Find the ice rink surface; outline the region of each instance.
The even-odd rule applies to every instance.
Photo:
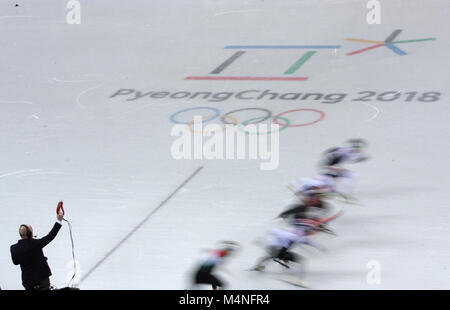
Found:
[[[356,195],[362,206],[332,202],[345,213],[330,225],[339,236],[319,235],[313,238],[328,250],[324,253],[308,249],[300,250],[308,259],[307,283],[314,289],[450,289],[449,205],[450,201],[448,99],[450,45],[448,38],[450,4],[448,0],[382,0],[382,24],[368,25],[366,0],[207,0],[199,1],[157,0],[109,0],[81,1],[81,25],[71,25],[66,22],[67,1],[55,0],[28,1],[6,0],[0,2],[0,33],[2,38],[0,82],[0,286],[4,289],[21,289],[20,268],[12,264],[8,247],[18,240],[18,226],[29,222],[38,237],[45,235],[53,224],[56,203],[63,198],[67,216],[73,226],[76,255],[82,277],[92,271],[79,285],[81,289],[186,289],[189,274],[204,249],[213,247],[218,240],[239,240],[243,249],[223,265],[230,273],[220,273],[233,289],[297,289],[270,276],[246,271],[264,251],[254,242],[270,228],[281,225],[272,219],[283,210],[292,195],[285,186],[294,178],[315,176],[321,152],[350,138],[365,138],[369,143],[370,161],[348,166],[357,175]],[[326,116],[314,125],[288,128],[280,133],[280,163],[278,169],[262,172],[256,160],[174,160],[170,154],[172,114],[192,107],[212,107],[224,114],[235,109],[264,108],[276,114],[295,109],[317,109]],[[68,225],[45,250],[53,273],[52,282],[57,288],[67,285],[72,263]],[[338,102],[328,103],[310,98],[303,100],[272,99],[270,95],[254,100],[264,90],[279,94],[298,93],[345,94]],[[198,168],[203,168],[94,270],[94,266]],[[254,89],[245,95],[254,99],[229,98],[223,101],[188,97],[188,92],[235,93]],[[307,77],[308,80],[188,80],[192,77]],[[168,92],[185,98],[114,96],[121,89],[149,92]],[[376,286],[366,281],[371,260],[380,263],[382,281]],[[293,124],[314,120],[314,113],[290,113],[286,115]],[[246,52],[217,75],[210,73],[241,49]],[[317,52],[293,74],[285,71],[309,51]],[[252,109],[234,115],[242,121],[262,115]],[[394,43],[352,54],[389,39],[390,35],[396,36]],[[304,46],[298,49],[273,48],[251,49],[255,46]],[[239,49],[225,48],[238,45],[248,47]],[[316,46],[339,46],[325,49]]]

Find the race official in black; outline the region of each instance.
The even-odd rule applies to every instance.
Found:
[[[57,214],[57,220],[49,234],[42,238],[33,238],[33,228],[29,225],[22,224],[19,229],[19,233],[21,238],[17,243],[11,246],[11,254],[12,260],[15,265],[20,265],[22,273],[22,284],[26,290],[49,290],[51,286],[50,281],[51,271],[43,252],[43,248],[49,244],[56,236],[62,226],[63,214]]]

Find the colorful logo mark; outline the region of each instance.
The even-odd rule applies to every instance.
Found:
[[[316,53],[318,49],[337,49],[341,47],[340,45],[241,45],[232,45],[224,47],[227,49],[239,49],[235,53],[216,68],[207,76],[189,76],[184,79],[189,80],[231,80],[264,81],[303,81],[309,79],[306,77],[297,77],[289,76],[293,74],[301,67]],[[284,72],[284,76],[223,76],[219,75],[224,69],[228,67],[247,52],[244,50],[253,50],[255,49],[279,49],[283,50],[290,49],[307,49],[311,50],[304,54]]]
[[[395,45],[400,44],[427,41],[436,40],[436,38],[415,39],[413,40],[393,41],[398,37],[402,31],[398,29],[394,31],[383,41],[378,41],[358,39],[350,38],[344,40],[348,41],[352,41],[356,42],[369,43],[373,44],[372,46],[351,52],[346,54],[346,55],[350,56],[374,49],[384,46],[390,49],[395,53],[402,56],[408,54],[402,50]]]
[[[339,45],[229,45],[224,48],[238,50],[206,76],[188,76],[184,80],[227,80],[250,81],[306,81],[309,77],[303,77],[293,76],[298,70],[320,50],[327,49],[332,49],[336,50],[342,47]],[[234,63],[250,50],[257,49],[275,49],[284,50],[289,49],[308,50],[288,68],[284,72],[282,76],[225,76],[220,74]],[[401,44],[426,41],[436,40],[436,38],[432,38],[405,40],[395,40],[403,30],[397,29],[390,34],[384,41],[367,40],[363,39],[349,38],[344,40],[349,41],[373,44],[371,46],[348,53],[345,55],[350,56],[381,47],[385,46],[397,54],[403,56],[408,54],[401,49],[397,45]]]

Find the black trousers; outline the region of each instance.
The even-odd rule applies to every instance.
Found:
[[[25,287],[26,290],[50,290],[50,286],[51,286],[49,277],[43,280],[38,284],[32,287]]]
[[[215,289],[218,287],[224,287],[223,282],[209,272],[200,270],[195,275],[195,284],[211,284],[213,289]]]
[[[300,259],[300,257],[294,253],[289,251],[288,250],[288,249],[283,247],[276,253],[275,258],[280,259],[284,261],[289,261],[298,262]]]
[[[283,261],[286,262],[292,261],[293,262],[300,262],[302,258],[298,255],[292,252],[288,251],[288,249],[284,247],[280,248],[274,247],[269,247],[268,249],[267,247],[268,254],[260,259],[257,264],[256,266],[262,266],[266,261],[274,259],[278,259]]]

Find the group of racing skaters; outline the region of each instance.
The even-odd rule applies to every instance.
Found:
[[[304,275],[301,256],[291,251],[295,245],[304,244],[323,250],[323,248],[311,241],[310,235],[321,232],[335,234],[328,226],[327,223],[338,217],[339,213],[330,215],[331,209],[326,199],[332,197],[340,197],[349,201],[353,200],[353,178],[351,172],[343,168],[341,164],[361,162],[369,159],[364,150],[368,145],[363,139],[353,139],[347,141],[345,146],[332,148],[325,151],[319,165],[319,175],[313,178],[302,178],[287,186],[294,193],[296,201],[276,217],[285,221],[288,227],[284,229],[273,229],[269,230],[270,237],[265,244],[266,254],[258,260],[255,266],[250,270],[263,271],[268,261],[273,261],[286,268],[290,268],[290,262],[299,263],[300,267],[300,276]],[[199,284],[210,284],[214,290],[224,288],[225,284],[213,272],[216,266],[220,264],[224,258],[232,254],[239,248],[239,243],[228,241],[221,244],[219,250],[210,251],[195,272],[193,279],[194,287]],[[337,186],[345,182],[345,187]]]

